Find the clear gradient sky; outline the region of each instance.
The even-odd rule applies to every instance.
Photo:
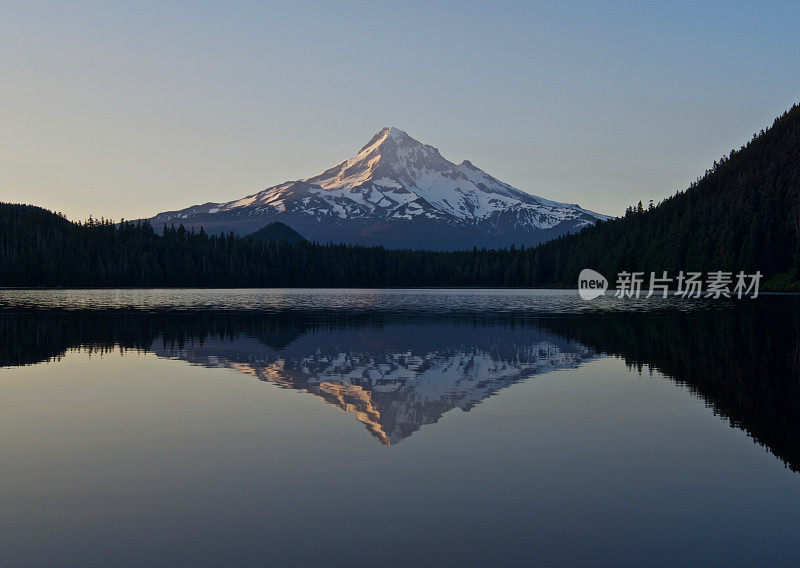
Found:
[[[355,153],[381,126],[397,126],[457,163],[466,158],[502,180],[531,193],[617,216],[635,201],[658,200],[685,187],[721,155],[742,144],[800,98],[800,5],[796,2],[500,2],[305,3],[287,2],[40,2],[2,1],[0,34],[0,201],[32,203],[63,212],[72,219],[142,217],[207,201],[228,201],[284,181],[311,176]]]

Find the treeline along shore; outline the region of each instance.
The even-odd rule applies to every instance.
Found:
[[[30,205],[0,204],[0,286],[9,287],[482,287],[575,287],[580,269],[593,267],[613,281],[618,272],[741,271],[764,274],[762,289],[798,290],[800,277],[800,108],[796,104],[746,145],[715,162],[696,183],[655,205],[630,207],[622,218],[607,221],[535,247],[494,250],[439,251],[391,250],[385,248],[308,242],[268,241],[231,234],[215,235],[173,226],[155,229],[147,223],[99,221],[73,222],[56,213]]]

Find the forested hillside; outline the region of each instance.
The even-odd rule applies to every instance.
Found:
[[[795,289],[800,271],[800,108],[796,105],[750,142],[718,162],[697,182],[656,206],[630,208],[623,218],[604,222],[534,248],[448,252],[388,250],[380,247],[261,241],[255,238],[187,231],[183,226],[154,229],[147,223],[93,221],[74,223],[41,208],[25,205],[0,204],[0,286],[174,287],[258,287],[281,286],[354,287],[575,287],[580,269],[593,267],[613,281],[619,271],[746,271],[762,271],[769,289]]]
[[[773,287],[785,287],[798,280],[800,269],[800,106],[796,105],[774,121],[771,128],[755,136],[750,143],[720,160],[686,191],[678,193],[652,208],[632,207],[623,218],[585,229],[581,233],[560,238],[538,247],[534,253],[535,285],[574,285],[581,268],[595,268],[611,280],[621,271],[668,271],[671,275],[680,270],[714,271],[718,270],[754,272],[759,269],[771,282]]]
[[[286,241],[291,244],[296,244],[305,240],[303,236],[290,227],[280,222],[273,222],[250,234],[253,239],[259,241],[268,241],[277,242]]]

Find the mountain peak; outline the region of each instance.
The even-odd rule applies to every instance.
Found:
[[[386,136],[391,138],[395,140],[405,137],[410,137],[406,132],[396,127],[388,126],[383,128],[380,132],[385,134]]]
[[[387,126],[378,131],[356,155],[317,175],[302,181],[318,185],[324,189],[342,189],[349,190],[381,179],[390,180],[399,187],[410,189],[415,186],[415,180],[420,176],[420,170],[441,171],[452,165],[441,156],[436,148],[422,143],[410,136],[404,131],[396,127]]]
[[[570,205],[547,200],[524,192],[500,181],[466,160],[457,165],[443,157],[436,148],[418,141],[396,126],[385,126],[378,131],[357,154],[312,177],[283,183],[231,202],[198,206],[166,214],[164,218],[186,220],[202,215],[215,219],[228,219],[252,231],[270,221],[284,220],[296,227],[308,238],[320,240],[356,240],[360,242],[398,242],[402,246],[444,247],[443,238],[470,247],[480,242],[498,246],[510,243],[531,244],[588,226],[605,217]],[[454,231],[469,237],[452,237]],[[393,240],[396,234],[403,235],[401,240]]]
[[[387,140],[391,140],[396,144],[406,141],[410,141],[419,144],[421,144],[411,137],[404,131],[396,127],[386,126],[379,130],[370,140],[367,144],[363,146],[359,152],[361,154],[368,150],[381,147]]]

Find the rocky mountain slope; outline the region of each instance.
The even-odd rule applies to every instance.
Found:
[[[512,244],[530,246],[582,228],[607,217],[581,208],[577,205],[560,203],[528,194],[498,180],[466,160],[457,165],[444,158],[436,148],[419,142],[398,128],[388,127],[379,131],[356,155],[313,177],[284,183],[228,203],[208,203],[157,215],[149,221],[158,228],[165,224],[202,227],[211,232],[250,233],[270,222],[281,221],[308,238],[317,241],[383,245],[391,248],[464,249],[475,247],[506,247]]]

